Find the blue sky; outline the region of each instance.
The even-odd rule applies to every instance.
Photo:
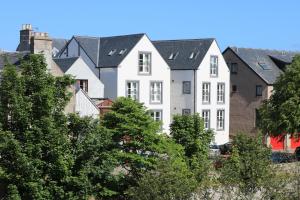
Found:
[[[82,1],[60,0],[42,1],[28,0],[24,1],[16,0],[1,1],[0,22],[0,48],[11,51],[15,49],[19,40],[19,31],[21,24],[30,23],[39,31],[44,32],[48,32],[52,37],[59,38],[69,38],[73,35],[108,36],[135,33],[147,33],[152,40],[165,39],[210,38],[213,37],[217,39],[222,51],[228,46],[293,50],[300,50],[300,0],[287,0],[283,1],[269,0],[168,0],[150,0],[146,1],[138,0],[86,0]]]

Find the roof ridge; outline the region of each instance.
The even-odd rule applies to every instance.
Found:
[[[146,35],[146,33],[136,33],[134,34],[117,35],[111,36],[100,37],[100,39],[109,38],[124,37],[132,36],[141,35]]]
[[[206,40],[217,40],[214,38],[194,38],[194,39],[192,38],[190,39],[178,39],[164,40],[153,40],[151,41],[155,43],[156,42],[168,42],[183,41],[198,41],[203,40],[201,41]]]
[[[300,49],[299,51],[285,50],[281,49],[283,50],[278,49],[274,49],[258,48],[244,47],[230,46],[228,47],[232,49],[235,48],[249,50],[253,50],[268,51],[275,51],[279,52],[292,53],[300,53]]]

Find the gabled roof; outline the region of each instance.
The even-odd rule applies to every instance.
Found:
[[[198,69],[207,52],[214,40],[212,37],[207,39],[200,39],[178,40],[171,40],[153,41],[153,43],[172,70],[193,70]]]
[[[24,51],[22,52],[0,52],[0,69],[1,71],[6,63],[7,60],[8,62],[9,63],[15,65],[19,65],[20,60],[26,56],[29,55],[29,52]]]
[[[70,68],[79,57],[72,57],[70,58],[57,58],[53,59],[55,62],[60,68],[64,73],[70,69]]]
[[[74,38],[94,63],[98,67],[117,67],[138,42],[145,34],[134,34],[130,35],[126,35],[107,37],[98,37],[78,36],[74,36]]]
[[[229,49],[231,50],[244,62],[257,74],[268,84],[274,84],[274,83],[279,75],[283,72],[273,59],[274,58],[287,64],[291,63],[294,56],[300,52],[291,52],[274,50],[262,49],[242,48],[232,47],[228,47],[224,52]]]
[[[67,39],[63,39],[53,38],[52,41],[52,48],[54,48],[58,50],[57,56],[58,55],[68,42],[68,41]]]

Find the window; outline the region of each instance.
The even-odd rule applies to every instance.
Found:
[[[202,102],[205,103],[210,103],[210,83],[203,83],[202,88]]]
[[[156,121],[162,121],[162,111],[160,110],[151,110],[150,113],[151,117]]]
[[[262,85],[256,85],[256,96],[262,96]]]
[[[211,56],[210,59],[210,75],[213,76],[218,76],[218,56]]]
[[[191,81],[183,81],[183,94],[191,94]]]
[[[255,127],[258,127],[259,123],[261,119],[261,117],[258,109],[255,109]]]
[[[217,86],[217,103],[224,103],[225,101],[225,84],[223,83],[218,83]]]
[[[189,59],[193,59],[195,54],[196,53],[192,52],[191,53],[189,57]]]
[[[237,86],[236,85],[232,85],[232,91],[233,93],[237,92]]]
[[[225,126],[224,124],[225,120],[224,117],[225,119],[225,111],[223,110],[217,110],[217,130],[224,130]]]
[[[88,92],[88,80],[77,80],[77,83],[82,90],[86,92]]]
[[[128,49],[121,49],[119,53],[119,55],[123,55],[127,50]]]
[[[142,74],[150,74],[151,66],[151,54],[149,53],[140,53],[139,56],[139,73]]]
[[[203,110],[202,113],[202,117],[204,121],[204,127],[205,129],[209,129],[210,127],[210,110]]]
[[[112,56],[116,51],[116,49],[111,50],[108,54],[108,56]]]
[[[270,65],[269,65],[264,62],[258,62],[259,66],[264,70],[271,70],[272,69]]]
[[[191,109],[182,109],[182,115],[190,115],[191,113]]]
[[[178,54],[178,52],[174,53],[171,53],[168,59],[171,60],[177,59],[176,58]]]
[[[162,103],[162,82],[151,82],[150,85],[150,103]]]
[[[236,63],[231,63],[230,67],[231,71],[231,74],[237,74],[238,70],[238,64]]]
[[[128,81],[126,85],[127,86],[126,91],[127,92],[126,96],[133,99],[134,100],[138,100],[139,98],[139,83],[136,81]]]

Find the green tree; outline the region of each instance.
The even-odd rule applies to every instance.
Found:
[[[276,136],[285,133],[291,133],[291,134],[300,132],[300,56],[295,56],[291,65],[287,66],[286,70],[278,79],[274,85],[273,89],[273,93],[269,100],[265,101],[259,111],[260,115],[260,120],[259,125],[263,132],[264,133],[268,133]]]
[[[119,172],[125,176],[121,179],[118,185],[121,197],[128,187],[136,185],[137,182],[146,170],[147,171],[153,169],[157,162],[158,157],[164,147],[162,145],[162,136],[158,134],[160,127],[160,123],[153,120],[143,105],[129,98],[121,97],[116,100],[112,106],[112,110],[104,115],[102,122],[103,125],[112,132],[115,148],[118,152]]]
[[[65,116],[64,109],[71,96],[67,89],[74,81],[70,76],[54,77],[47,72],[46,65],[42,55],[31,55],[23,60],[17,70],[15,65],[6,64],[1,74],[0,89],[0,184],[6,199],[70,199],[105,198],[114,195],[115,177],[113,173],[115,166],[111,132],[100,126],[100,123],[89,118],[80,118],[75,115]]]
[[[172,139],[166,138],[164,145],[165,145],[165,152],[159,161],[158,165],[152,170],[146,172],[142,178],[138,181],[138,185],[129,189],[128,192],[130,196],[130,199],[137,200],[174,200],[172,199],[181,200],[185,200],[190,198],[195,190],[197,185],[197,182],[193,174],[189,169],[185,161],[185,158],[183,148],[181,145],[175,143]]]
[[[199,182],[203,180],[206,177],[210,164],[208,156],[209,154],[209,145],[213,138],[213,134],[211,130],[205,130],[202,118],[197,114],[192,115],[180,115],[174,116],[173,121],[170,127],[171,131],[171,135],[177,143],[182,145],[184,147],[185,155],[187,158],[190,167],[194,172]]]
[[[233,141],[233,147],[232,154],[230,158],[224,162],[224,166],[221,168],[220,180],[223,185],[227,191],[235,193],[235,199],[241,199],[240,196],[247,197],[246,199],[252,199],[252,195],[253,195],[258,191],[267,186],[272,177],[271,168],[271,150],[264,145],[262,141],[262,137],[255,138],[244,134],[238,134]]]

